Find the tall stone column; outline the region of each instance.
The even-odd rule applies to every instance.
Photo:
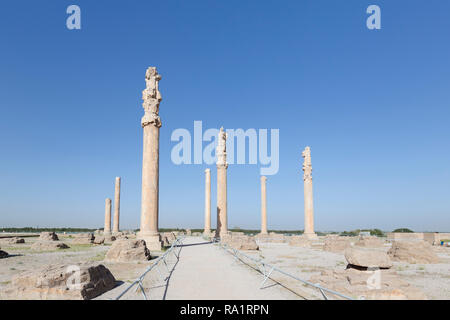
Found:
[[[266,185],[267,178],[265,176],[261,176],[261,233],[262,235],[266,235],[268,234],[267,227],[267,212]]]
[[[114,208],[114,214],[113,229],[113,233],[118,233],[119,231],[120,210],[120,192],[121,178],[116,176],[115,181],[115,189]]]
[[[304,183],[304,236],[310,239],[318,238],[314,231],[314,217],[313,194],[312,173],[311,154],[310,147],[306,147],[302,153],[302,157],[304,158],[303,169],[304,173],[303,177]]]
[[[106,198],[105,201],[105,215],[104,234],[107,235],[111,234],[111,200],[110,198]]]
[[[211,179],[210,170],[209,168],[205,170],[205,221],[204,234],[206,235],[210,235],[211,231]]]
[[[159,89],[159,82],[161,78],[155,67],[149,67],[146,72],[145,81],[146,79],[146,87],[143,91],[143,106],[145,113],[141,120],[141,124],[143,128],[143,153],[142,176],[141,222],[140,223],[140,231],[137,238],[145,240],[147,247],[151,250],[161,250],[162,244],[158,228],[159,200],[159,131],[162,124],[159,115],[159,105],[162,98]]]
[[[228,233],[227,222],[227,169],[228,165],[226,161],[226,143],[227,135],[224,131],[222,126],[218,135],[218,144],[216,149],[217,161],[216,165],[217,167],[217,225],[215,237],[220,237]]]

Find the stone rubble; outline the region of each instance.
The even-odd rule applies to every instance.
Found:
[[[22,299],[26,300],[30,299],[51,300],[86,300],[94,298],[103,293],[110,290],[115,287],[116,280],[110,271],[105,266],[88,263],[81,263],[73,265],[50,265],[37,270],[27,271],[13,277],[10,285],[1,294],[1,299]]]
[[[58,241],[59,239],[56,233],[54,232],[41,232],[38,240],[41,241]]]
[[[80,233],[74,235],[74,239],[72,241],[73,244],[93,244],[95,239],[94,234],[90,233]]]
[[[233,248],[237,250],[259,250],[259,247],[254,238],[254,237],[247,236],[243,235],[238,235],[226,234],[221,236],[221,242],[228,245]]]
[[[111,247],[106,254],[105,261],[112,262],[134,262],[147,261],[151,259],[150,251],[146,246],[145,240],[122,239],[114,241]]]
[[[392,260],[396,261],[412,263],[421,263],[425,264],[430,263],[439,263],[439,257],[434,253],[431,245],[424,241],[420,240],[418,241],[393,241],[392,245],[388,252],[388,254]]]
[[[70,248],[69,246],[62,242],[58,241],[37,241],[31,245],[31,249],[37,251],[50,251]]]

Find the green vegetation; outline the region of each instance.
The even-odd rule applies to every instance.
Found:
[[[338,232],[334,231],[324,232],[316,231],[317,236],[324,236],[330,234],[335,234],[343,236],[358,236],[361,231],[368,232],[373,236],[384,237],[385,233],[379,229],[355,229],[357,230],[350,231]],[[227,230],[234,232],[241,232],[247,235],[253,234],[254,235],[260,233],[260,229],[242,229],[238,226],[234,226],[234,227]],[[302,230],[268,230],[269,233],[283,234],[294,235],[302,235],[304,231]],[[176,231],[183,232],[187,229],[175,228],[160,228],[159,231],[162,232],[171,232]],[[198,232],[199,233],[203,233],[203,229],[191,229],[192,233]],[[139,232],[139,229],[136,229],[135,232]],[[212,229],[213,233],[216,229]]]
[[[68,244],[70,248],[62,250],[67,251],[75,252],[89,250],[89,249],[94,246],[91,244],[72,244],[68,243]],[[58,251],[62,249],[57,250]]]
[[[99,253],[95,256],[91,258],[90,257],[90,261],[103,261],[105,257],[106,253],[107,252],[101,252],[103,253]]]
[[[19,246],[21,247],[17,246],[15,247],[9,246],[5,247],[2,247],[5,251],[9,252],[10,251],[24,251],[31,250],[31,246]]]
[[[355,229],[357,230],[349,231],[345,231],[340,233],[341,236],[357,236],[361,233],[359,232],[370,232],[370,235],[374,236],[381,237],[385,236],[384,232],[379,229]],[[333,232],[332,234],[334,234]]]
[[[359,231],[343,231],[345,232],[341,232],[340,235],[343,236],[357,236],[359,235]]]
[[[234,227],[230,229],[227,230],[234,232],[242,232],[245,234],[256,234],[260,233],[260,229],[242,229],[238,227]],[[268,230],[268,232],[273,232],[279,234],[303,234],[303,230]],[[187,229],[173,228],[160,228],[159,231],[162,232],[169,232],[178,231],[182,232],[186,230]],[[196,232],[203,233],[204,229],[191,229],[192,233]],[[318,235],[324,235],[324,233],[317,232]],[[136,232],[140,231],[137,228]],[[212,229],[213,232],[216,229]]]
[[[43,250],[32,250],[29,252],[36,254],[46,253],[63,252],[76,252],[89,250],[89,249],[94,246],[91,244],[72,244],[68,243],[69,248],[63,249]]]
[[[0,228],[1,232],[20,233],[30,233],[51,232],[60,232],[60,233],[64,232],[68,233],[73,232],[93,232],[98,229],[80,228],[40,228],[28,227],[25,227],[21,228]]]
[[[397,233],[413,233],[415,232],[407,228],[398,228],[400,229],[396,229],[392,232]]]
[[[372,229],[367,231],[370,231],[370,234],[376,236],[381,237],[385,236],[384,232],[382,230],[378,229]],[[362,230],[365,231],[367,230]]]
[[[25,227],[23,228],[0,228],[0,232],[23,233],[30,233],[51,232],[62,233],[93,232],[98,229],[82,228],[43,228]],[[371,235],[381,237],[385,236],[384,232],[379,229],[357,229],[352,231],[337,232],[333,231],[329,232],[322,232],[316,231],[318,236],[323,236],[329,234],[337,234],[343,236],[358,236],[360,232],[370,232]],[[260,229],[242,229],[236,226],[228,230],[234,232],[242,232],[247,235],[253,234],[254,235],[259,233]],[[303,230],[267,230],[271,233],[295,235],[299,235],[303,234]],[[159,231],[162,232],[185,231],[185,229],[177,228],[160,228]],[[409,229],[404,228],[393,230],[393,232],[414,232]],[[191,229],[191,232],[203,233],[203,229]],[[135,232],[139,232],[139,229],[136,229]],[[99,228],[98,230],[103,230],[103,228]],[[67,237],[71,237],[68,233]]]

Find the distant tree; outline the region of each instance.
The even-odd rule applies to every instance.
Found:
[[[415,232],[407,228],[398,228],[400,229],[396,229],[392,232],[397,233],[413,233]]]
[[[345,231],[340,233],[341,236],[358,236],[360,231],[361,230],[355,230],[353,231]]]
[[[371,235],[378,236],[378,237],[382,237],[384,236],[384,232],[379,229],[373,229],[371,230],[370,231]]]
[[[14,233],[21,232],[25,233],[30,232],[34,233],[43,232],[91,232],[95,231],[95,229],[85,228],[42,228],[26,227],[22,227],[20,228],[3,228],[1,229],[5,232],[16,232]]]
[[[360,231],[365,232],[369,232],[371,236],[374,236],[383,237],[384,235],[383,231],[382,231],[379,229],[364,229]]]

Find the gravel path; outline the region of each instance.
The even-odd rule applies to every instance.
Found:
[[[274,283],[269,280],[264,288],[260,290],[259,286],[263,278],[261,274],[244,265],[235,262],[234,258],[229,254],[213,244],[205,242],[202,238],[196,237],[191,238],[186,238],[180,254],[180,259],[174,270],[169,282],[166,295],[166,299],[203,299],[207,300],[216,299],[235,299],[239,300],[246,299],[300,299],[300,297],[277,285],[271,285]]]

